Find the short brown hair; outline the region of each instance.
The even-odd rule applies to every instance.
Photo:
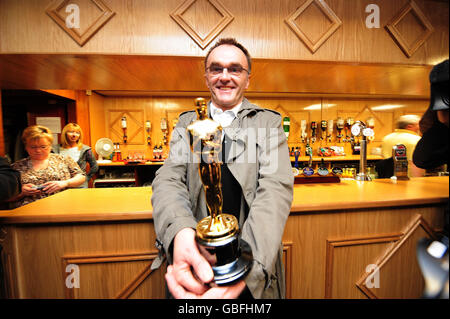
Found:
[[[78,148],[81,149],[82,146],[83,132],[81,128],[78,124],[74,123],[68,123],[63,129],[61,133],[61,146],[64,148],[68,148],[71,146],[70,145],[67,140],[67,132],[72,131],[76,131],[80,133],[80,136],[77,143]]]
[[[408,125],[414,125],[419,123],[420,119],[420,117],[416,115],[404,115],[400,117],[399,117],[396,122],[396,128],[399,129],[406,129]]]
[[[53,137],[52,133],[50,129],[44,126],[38,125],[28,126],[23,132],[22,137],[22,142],[26,145],[29,141],[42,138],[46,138],[51,145],[53,142]]]
[[[236,47],[240,49],[244,54],[247,60],[248,64],[248,71],[250,74],[251,70],[251,58],[249,53],[247,49],[234,38],[221,38],[210,48],[204,60],[205,70],[207,66],[206,64],[209,56],[212,51],[216,48],[222,45],[231,45]]]

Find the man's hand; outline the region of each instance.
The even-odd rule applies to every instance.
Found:
[[[212,269],[207,260],[203,257],[198,249],[195,239],[195,231],[190,228],[185,228],[176,235],[174,240],[173,255],[173,265],[169,265],[165,276],[168,287],[173,296],[178,299],[197,298],[204,298],[208,299],[217,298],[223,298],[227,299],[236,298],[241,294],[245,287],[245,281],[240,281],[234,285],[223,287],[210,287],[209,283],[213,280],[214,276]]]
[[[169,289],[174,297],[178,299],[234,299],[238,297],[242,293],[246,286],[245,281],[240,281],[233,285],[221,287],[216,286],[211,288],[207,287],[205,288],[208,289],[201,294],[197,294],[193,292],[188,291],[183,287],[177,283],[175,278],[173,266],[168,266],[167,273],[165,277],[168,285]]]
[[[195,239],[195,231],[190,228],[185,228],[178,232],[174,239],[173,252],[173,265],[168,266],[168,271],[166,275],[169,291],[177,298],[188,298],[185,293],[196,295],[202,295],[208,288],[207,284],[213,280],[214,275],[211,267],[207,260],[199,253]]]

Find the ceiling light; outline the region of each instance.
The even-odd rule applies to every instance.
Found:
[[[323,109],[329,108],[337,105],[335,104],[314,104],[309,106],[308,106],[303,109],[306,110],[320,110],[323,106]]]
[[[387,105],[383,105],[371,107],[371,110],[376,111],[388,110],[400,108],[404,107],[404,105],[397,105],[385,104]]]

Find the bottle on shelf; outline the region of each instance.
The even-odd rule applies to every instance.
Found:
[[[120,144],[118,142],[117,145],[117,161],[122,161],[122,156],[120,148]]]
[[[284,117],[283,120],[283,129],[285,133],[286,137],[287,140],[289,138],[290,124],[290,118],[288,117]]]
[[[117,161],[117,148],[116,143],[113,143],[113,154],[112,161],[115,162]]]

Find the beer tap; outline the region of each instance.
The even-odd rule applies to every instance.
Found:
[[[306,176],[310,176],[314,174],[314,170],[312,167],[312,161],[313,151],[311,147],[309,145],[309,141],[307,142],[306,151],[305,149],[306,156],[309,156],[308,164],[307,166],[303,168],[303,174]]]
[[[316,140],[316,135],[317,123],[314,121],[312,121],[311,124],[311,144],[314,144]]]
[[[166,145],[167,145],[168,141],[168,126],[167,119],[165,118],[161,118],[161,121],[160,126],[163,133],[163,144]]]
[[[299,147],[296,147],[295,151],[294,152],[295,161],[294,166],[293,173],[294,171],[294,176],[300,175],[299,174],[299,164],[298,159],[300,155],[300,151]]]
[[[374,132],[369,128],[361,121],[357,121],[351,128],[351,133],[355,136],[362,136],[360,144],[360,159],[359,172],[354,179],[361,181],[372,181],[371,177],[367,173],[367,138]]]
[[[328,122],[326,120],[322,120],[321,123],[321,136],[320,140],[323,141],[326,137],[327,128]]]
[[[283,129],[285,133],[286,137],[286,139],[288,139],[290,130],[290,118],[286,116],[286,117],[283,118]]]
[[[344,130],[344,120],[340,117],[338,117],[336,121],[336,125],[337,133],[338,142],[341,143],[341,140],[343,136],[342,133],[343,128]]]
[[[123,116],[121,120],[121,125],[123,132],[123,141],[126,145],[127,141],[127,120],[125,116]]]
[[[312,148],[310,146],[309,142],[309,138],[307,138],[305,149],[305,156],[309,156],[312,155]]]
[[[330,143],[331,143],[333,131],[334,126],[334,122],[331,118],[329,121],[328,119],[328,124],[327,128],[328,126],[327,137],[327,142]]]
[[[151,123],[148,119],[145,124],[145,128],[147,133],[147,143],[150,147],[151,143],[151,134],[150,136],[151,128]]]
[[[370,128],[373,132],[375,124],[375,119],[373,117],[369,117],[369,119],[368,117],[366,121],[367,125],[367,128]],[[370,142],[374,140],[374,134],[372,134],[372,135],[368,137],[368,141]]]
[[[353,118],[351,117],[350,117],[346,119],[345,126],[346,137],[344,141],[345,142],[351,142],[353,140],[351,134],[351,128],[352,126],[355,122]]]
[[[306,131],[307,127],[307,123],[306,120],[302,119],[300,122],[301,132],[301,137],[302,143],[305,143],[307,138],[307,134]]]

